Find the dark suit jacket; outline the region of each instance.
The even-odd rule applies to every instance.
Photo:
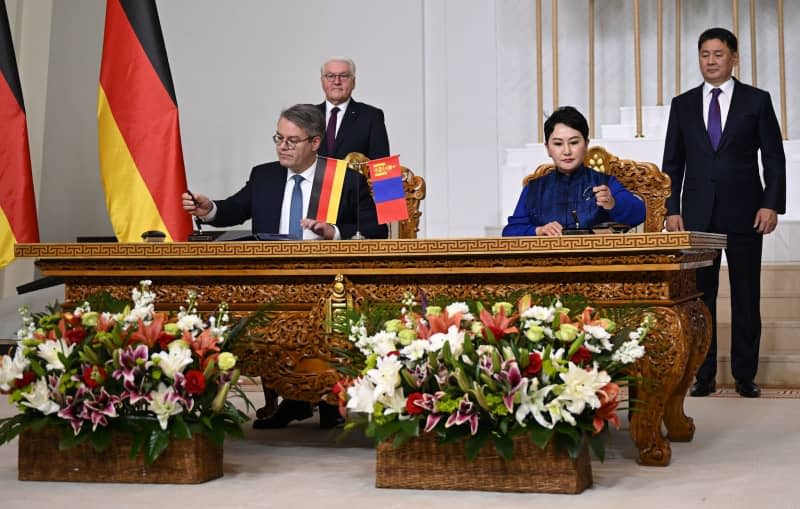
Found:
[[[276,161],[259,165],[253,168],[245,186],[233,195],[223,200],[215,201],[217,212],[212,225],[224,227],[236,225],[252,218],[252,233],[278,233],[287,175],[287,170]],[[353,236],[358,228],[366,238],[388,238],[388,226],[378,224],[375,205],[370,193],[368,184],[364,176],[352,170],[347,170],[339,209],[337,226],[342,239],[347,239]]]
[[[667,202],[667,215],[682,214],[686,230],[709,231],[713,221],[717,233],[752,233],[755,216],[759,207],[772,209],[785,214],[786,174],[782,137],[775,113],[768,93],[735,80],[731,102],[720,144],[715,152],[712,147],[704,123],[702,85],[674,98],[672,102],[665,144],[662,168],[672,179],[672,193]],[[764,187],[760,179],[757,153],[760,148],[764,171]]]
[[[344,159],[349,152],[359,152],[365,155],[370,159],[382,158],[390,155],[388,138],[383,111],[368,104],[357,102],[351,98],[336,137],[334,150],[333,154],[328,153],[324,135],[318,154],[322,156]],[[325,102],[316,106],[325,114]]]

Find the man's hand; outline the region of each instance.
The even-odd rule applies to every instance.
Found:
[[[683,220],[681,215],[670,215],[666,217],[666,221],[665,226],[666,230],[670,232],[683,231],[685,230]]]
[[[777,212],[774,209],[762,208],[757,211],[755,219],[754,226],[759,233],[768,234],[775,230],[778,222]]]
[[[563,226],[559,223],[554,221],[541,226],[536,228],[535,231],[537,236],[559,236],[562,234]]]
[[[303,228],[311,231],[315,234],[327,240],[331,240],[334,238],[336,231],[334,227],[328,223],[316,221],[315,219],[305,218],[300,221]]]
[[[195,194],[191,195],[186,192],[181,195],[183,209],[190,214],[201,218],[207,215],[212,209],[212,203],[209,198],[201,194]]]

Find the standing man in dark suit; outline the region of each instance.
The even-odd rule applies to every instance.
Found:
[[[771,233],[777,226],[778,214],[785,213],[785,158],[780,128],[768,93],[740,82],[732,77],[733,68],[738,63],[737,38],[724,28],[711,28],[702,33],[698,42],[700,69],[704,84],[672,99],[662,167],[672,180],[672,193],[667,202],[666,230],[671,231],[701,231],[728,234],[726,251],[731,293],[731,364],[736,390],[742,397],[760,397],[760,389],[754,380],[757,373],[761,327],[760,308],[760,276],[763,235]],[[707,357],[699,369],[690,393],[694,397],[705,396],[716,390],[717,350],[716,302],[719,282],[720,253],[712,266],[697,270],[697,285],[712,316],[712,341]],[[764,184],[759,175],[758,155],[760,149]]]
[[[297,239],[318,239],[337,240],[351,238],[359,230],[367,238],[387,238],[388,226],[378,224],[376,209],[365,177],[356,171],[346,170],[336,225],[306,217],[309,207],[314,177],[324,159],[318,158],[318,152],[325,134],[323,115],[316,106],[309,104],[298,104],[282,112],[272,139],[275,144],[278,161],[259,165],[253,168],[248,180],[242,189],[226,199],[213,201],[203,194],[182,194],[183,208],[189,213],[214,226],[233,226],[252,218],[252,232],[257,233],[284,234]],[[260,412],[253,428],[277,428],[286,426],[290,421],[310,418],[313,414],[312,405],[304,401],[284,400],[271,417],[270,404],[275,397],[274,392],[264,387],[268,411],[265,416]],[[328,429],[339,422],[337,410],[329,405],[320,404],[320,426]]]
[[[321,67],[321,84],[327,100],[317,106],[325,116],[326,130],[319,151],[319,155],[343,160],[349,152],[359,152],[371,159],[376,159],[390,155],[388,137],[382,110],[367,104],[355,101],[351,96],[356,84],[356,65],[350,58],[334,57],[327,60]]]

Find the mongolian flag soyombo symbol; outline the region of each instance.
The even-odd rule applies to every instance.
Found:
[[[14,243],[39,243],[39,235],[33,183],[32,178],[27,126],[23,97],[10,30],[5,2],[0,0],[0,92],[0,171],[0,269],[14,259]]]
[[[376,206],[378,222],[382,224],[409,219],[402,179],[402,171],[398,155],[368,161],[370,177],[374,199]]]
[[[310,198],[307,217],[331,224],[337,223],[339,209],[347,167],[346,161],[322,157],[318,157]]]
[[[191,218],[182,209],[180,196],[187,188],[180,134],[177,102],[156,6],[154,0],[107,0],[105,30],[98,97],[98,124],[100,167],[110,219],[119,242],[139,242],[144,231],[156,230],[166,233],[168,241],[185,241],[192,230]]]

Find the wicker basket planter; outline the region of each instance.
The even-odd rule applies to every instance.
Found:
[[[38,432],[27,430],[19,435],[18,478],[24,481],[67,481],[90,482],[196,484],[221,477],[223,473],[223,450],[202,435],[196,435],[190,440],[172,440],[167,448],[151,466],[145,466],[142,454],[131,460],[129,453],[133,439],[127,434],[116,434],[111,447],[98,454],[90,444],[84,444],[63,451],[59,450],[59,432],[51,427]]]
[[[584,449],[577,459],[572,461],[566,453],[557,452],[553,444],[542,450],[535,446],[527,436],[516,437],[514,441],[514,457],[509,462],[500,457],[492,447],[485,447],[472,462],[467,460],[461,443],[437,445],[433,437],[423,435],[423,437],[413,439],[397,449],[392,448],[391,443],[382,443],[377,446],[376,487],[384,488],[438,489],[513,492],[532,492],[577,494],[592,485],[591,463],[588,450]]]

